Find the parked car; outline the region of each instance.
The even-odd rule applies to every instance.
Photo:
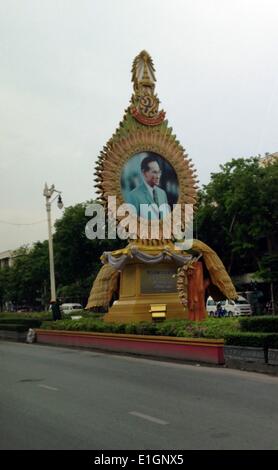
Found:
[[[76,311],[79,310],[83,310],[83,306],[79,303],[65,303],[61,305],[60,308],[63,314],[68,315],[66,314],[71,314]]]
[[[226,312],[226,316],[236,316],[251,315],[252,313],[251,306],[248,302],[244,297],[239,295],[236,300],[229,300],[227,299],[220,302],[222,306]],[[207,298],[206,308],[209,316],[214,316],[217,308],[218,301],[214,301],[211,296]]]

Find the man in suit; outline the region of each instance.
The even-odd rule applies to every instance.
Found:
[[[137,214],[145,218],[157,219],[161,218],[171,211],[168,203],[167,194],[159,185],[161,175],[161,171],[159,163],[155,156],[149,155],[142,160],[141,165],[141,170],[143,178],[143,182],[136,188],[131,191],[128,196],[128,203],[132,204],[136,208]],[[159,210],[159,206],[162,206],[160,212]]]

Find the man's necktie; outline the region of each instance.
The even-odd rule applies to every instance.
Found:
[[[159,207],[158,197],[157,190],[155,187],[153,190],[153,199],[155,204]]]

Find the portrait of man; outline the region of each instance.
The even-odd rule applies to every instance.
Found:
[[[153,152],[143,152],[133,156],[127,163],[122,175],[122,189],[125,201],[134,206],[138,215],[145,218],[157,219],[161,219],[171,212],[171,208],[172,204],[177,202],[178,194],[178,184],[176,175],[174,170],[164,158]]]

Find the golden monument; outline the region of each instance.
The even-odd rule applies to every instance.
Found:
[[[197,197],[197,186],[196,173],[192,162],[168,125],[164,111],[159,109],[159,100],[155,92],[155,72],[152,59],[146,51],[142,51],[134,60],[132,70],[132,79],[134,90],[130,104],[119,127],[103,149],[98,159],[96,167],[96,186],[100,201],[109,213],[109,197],[116,196],[116,219],[120,225],[126,214],[125,210],[117,211],[122,204],[132,204],[135,209],[145,207],[147,214],[135,212],[130,214],[129,220],[136,228],[129,239],[129,243],[124,249],[102,254],[103,266],[94,282],[86,308],[105,307],[109,309],[103,320],[113,322],[126,322],[149,321],[156,319],[185,319],[201,320],[206,317],[205,304],[205,291],[215,298],[236,298],[236,291],[221,261],[213,250],[198,240],[193,240],[190,249],[185,251],[177,248],[172,217],[177,207],[183,207],[187,204],[195,208]],[[185,230],[192,220],[190,212],[181,224],[180,229]],[[151,224],[156,220],[156,237],[150,237]],[[139,224],[143,227],[142,232],[137,230]],[[161,214],[158,207],[164,208]]]

